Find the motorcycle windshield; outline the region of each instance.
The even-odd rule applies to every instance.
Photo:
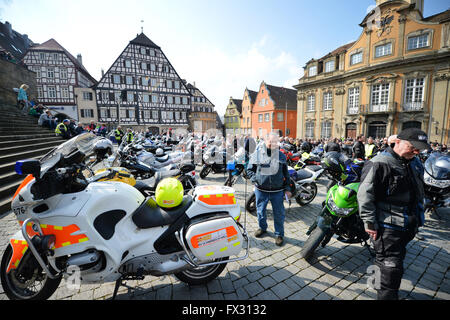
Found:
[[[425,169],[429,175],[435,179],[442,180],[450,180],[450,156],[441,154],[441,153],[436,152],[431,154],[425,163]]]
[[[94,154],[94,146],[96,142],[103,138],[93,134],[93,133],[88,132],[76,136],[58,146],[44,156],[40,159],[41,167],[41,177],[45,174],[47,170],[51,168],[63,157],[69,154],[75,150],[79,150],[87,156]]]

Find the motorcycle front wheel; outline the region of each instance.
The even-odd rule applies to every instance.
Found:
[[[209,266],[190,269],[185,270],[174,274],[177,279],[190,285],[196,285],[205,284],[209,282],[219,276],[225,268],[227,263],[220,264]],[[227,260],[229,258],[225,257],[215,261]]]
[[[237,181],[238,177],[237,175],[229,177],[228,177],[225,182],[224,185],[230,187],[232,187],[235,183]]]
[[[317,194],[318,189],[316,183],[312,182],[313,183],[307,183],[303,184],[298,192],[298,194],[295,198],[297,203],[302,206],[308,204],[314,200]]]
[[[204,166],[200,173],[200,178],[205,179],[212,170],[213,169],[209,166],[205,166],[205,168]]]
[[[47,276],[37,262],[34,257],[28,256],[26,263],[21,272],[17,272],[17,269],[12,269],[8,274],[6,271],[13,253],[12,247],[10,244],[6,249],[1,260],[0,271],[0,275],[2,286],[7,296],[10,300],[46,300],[56,291],[62,279],[63,278],[52,279]],[[26,254],[31,255],[31,252],[26,252],[23,258],[24,260]]]
[[[317,247],[318,247],[325,237],[327,233],[326,231],[319,227],[316,227],[311,233],[310,235],[304,244],[301,251],[300,252],[300,258],[308,259],[314,252]]]

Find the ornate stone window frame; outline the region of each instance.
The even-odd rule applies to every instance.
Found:
[[[346,84],[346,95],[345,99],[346,105],[346,113],[348,112],[349,108],[349,96],[350,90],[352,90],[358,88],[359,90],[357,108],[358,106],[358,111],[357,115],[360,111],[360,106],[362,105],[361,101],[363,85],[363,81],[361,80],[359,81],[354,81]]]
[[[405,44],[406,52],[412,52],[420,50],[429,49],[431,49],[433,44],[434,34],[434,29],[430,28],[425,28],[427,29],[422,29],[414,31],[406,35],[405,39],[406,43]],[[413,37],[419,36],[424,34],[428,34],[428,46],[423,47],[419,48],[414,48],[410,49],[409,46],[409,39]]]
[[[395,40],[394,38],[390,38],[388,39],[384,39],[372,45],[373,58],[374,60],[386,58],[386,57],[390,57],[395,56],[396,52],[395,51]],[[386,55],[384,55],[377,57],[376,54],[376,48],[380,46],[383,46],[388,44],[391,43],[391,53]]]
[[[351,67],[356,66],[362,64],[364,64],[364,58],[365,52],[364,48],[358,48],[352,51],[348,54],[349,60],[349,66]],[[352,56],[356,54],[362,54],[362,58],[361,61],[356,63],[352,64]]]
[[[400,78],[402,82],[402,89],[401,102],[402,110],[403,112],[403,107],[406,103],[406,92],[407,80],[422,78],[424,78],[423,93],[423,111],[425,111],[425,106],[427,105],[428,97],[428,84],[430,77],[430,76],[429,72],[423,71],[416,71],[412,72],[406,73]]]

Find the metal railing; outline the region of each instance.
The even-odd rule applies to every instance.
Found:
[[[361,105],[361,111],[363,114],[367,114],[388,113],[395,113],[397,109],[397,102],[389,102],[387,103],[373,104],[365,105]]]
[[[426,102],[422,101],[420,102],[405,102],[402,107],[402,110],[407,112],[414,111],[424,111],[425,103]]]

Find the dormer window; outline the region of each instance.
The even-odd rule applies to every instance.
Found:
[[[309,77],[311,77],[317,75],[317,66],[312,66],[311,68],[310,66],[308,73]]]
[[[332,60],[325,63],[325,72],[331,72],[335,71],[335,62],[336,61]]]

